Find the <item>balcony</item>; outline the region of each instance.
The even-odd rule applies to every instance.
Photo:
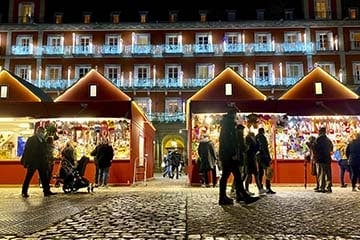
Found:
[[[279,43],[263,44],[253,43],[245,44],[241,43],[237,44],[228,44],[224,43],[220,44],[197,44],[175,45],[168,44],[162,45],[153,45],[149,44],[145,45],[93,45],[83,46],[79,45],[73,46],[69,45],[59,46],[29,46],[13,45],[11,49],[11,54],[19,56],[22,55],[32,55],[36,54],[37,57],[53,55],[75,56],[82,55],[93,55],[96,57],[111,55],[128,58],[135,55],[153,57],[167,57],[170,55],[182,54],[187,57],[191,57],[195,55],[210,54],[221,57],[230,54],[235,55],[237,54],[246,56],[250,56],[269,53],[277,55],[286,54],[299,54],[303,53],[310,54],[315,54],[316,51],[338,51],[334,45],[316,43],[308,42],[310,43],[297,42],[295,43]]]

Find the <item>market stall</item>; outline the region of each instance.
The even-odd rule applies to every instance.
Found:
[[[310,174],[310,165],[304,166],[304,156],[307,150],[305,143],[312,136],[318,136],[318,129],[321,127],[326,127],[329,138],[333,141],[335,149],[347,144],[360,129],[360,107],[359,96],[321,68],[317,66],[280,97],[277,102],[277,111],[286,113],[285,121],[280,125],[276,125],[275,140],[275,157],[277,161],[277,166],[275,178],[275,182],[286,183],[301,183],[306,180],[313,183],[315,179]],[[337,162],[334,160],[332,165],[333,177],[334,182],[339,182],[339,176]]]
[[[67,141],[72,141],[76,147],[77,159],[84,155],[93,159],[90,153],[102,139],[107,139],[113,147],[115,156],[110,169],[110,173],[109,184],[116,185],[128,185],[136,182],[145,180],[153,177],[154,148],[153,144],[155,132],[155,128],[148,120],[146,116],[134,101],[114,85],[102,75],[93,69],[67,89],[49,105],[48,114],[47,118],[39,119],[40,124],[55,126],[59,138],[55,143],[58,149],[61,149]],[[95,168],[91,161],[87,168],[85,176],[93,183]]]
[[[247,129],[246,131],[250,130],[256,133],[258,128],[262,127],[266,128],[268,134],[272,134],[273,122],[278,116],[275,112],[276,102],[269,99],[249,82],[235,72],[231,68],[227,68],[195,94],[187,100],[187,118],[188,140],[188,170],[189,182],[194,185],[200,184],[200,180],[197,167],[197,158],[198,160],[197,148],[201,134],[206,133],[209,135],[215,146],[218,153],[218,143],[220,126],[219,124],[223,114],[225,114],[228,104],[234,104],[242,111],[239,113],[242,117]]]
[[[18,77],[7,70],[3,69],[0,72],[0,173],[0,184],[17,184],[22,183],[25,173],[25,169],[20,163],[20,157],[23,152],[25,143],[28,137],[34,133],[34,127],[37,119],[48,115],[46,105],[52,102],[52,98],[40,89],[28,82]],[[32,184],[36,182],[38,178],[36,177],[32,179]]]

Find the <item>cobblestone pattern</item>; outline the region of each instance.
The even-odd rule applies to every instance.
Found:
[[[59,194],[45,199],[41,193],[32,193],[29,199],[23,201],[19,195],[19,190],[9,190],[0,201],[1,216],[0,221],[0,239],[156,239],[223,240],[238,239],[332,239],[336,240],[351,239],[360,239],[360,192],[353,192],[349,189],[334,188],[332,194],[315,193],[310,189],[291,187],[275,187],[277,194],[264,196],[257,202],[249,206],[237,203],[232,206],[218,206],[218,188],[196,188],[179,185],[174,187],[148,186],[111,188],[107,190],[101,190],[88,194]],[[1,187],[0,191],[5,192]]]

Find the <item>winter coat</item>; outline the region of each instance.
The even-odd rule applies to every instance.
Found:
[[[350,165],[355,166],[360,166],[360,138],[357,138],[350,142],[346,148],[346,155],[348,159]]]
[[[259,150],[256,156],[258,163],[264,168],[269,167],[271,162],[271,158],[269,150],[268,143],[266,136],[262,133],[258,133],[256,136],[256,141],[258,145],[259,149]]]
[[[315,144],[314,145],[314,158],[317,163],[331,163],[331,154],[333,150],[333,144],[329,138],[325,135],[319,135],[316,140]]]
[[[224,167],[226,165],[231,166],[232,161],[236,161],[239,166],[244,160],[244,153],[246,149],[245,141],[244,140],[243,127],[237,127],[235,123],[235,114],[227,113],[223,118],[220,123],[221,129],[220,128],[219,145],[219,159]]]
[[[106,168],[111,166],[112,158],[113,160],[114,154],[113,148],[111,145],[107,144],[101,144],[98,149],[96,157],[98,161],[99,165],[99,168]]]
[[[204,172],[208,171],[214,168],[216,163],[216,156],[213,144],[208,138],[203,138],[205,139],[200,140],[198,148],[198,154],[200,158],[200,162],[199,171]]]
[[[25,168],[42,169],[46,169],[48,165],[48,162],[46,158],[47,154],[47,143],[42,139],[41,141],[37,135],[32,135],[34,136],[29,137],[26,142],[24,152],[21,158],[21,162],[22,164]]]

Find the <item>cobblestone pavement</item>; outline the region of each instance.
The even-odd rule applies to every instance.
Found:
[[[64,194],[59,187],[52,190],[59,194],[44,198],[41,189],[35,186],[31,187],[29,191],[30,197],[23,200],[20,195],[20,187],[0,187],[1,194],[0,203],[0,239],[156,239],[187,239],[191,240],[204,239],[208,240],[249,239],[360,239],[360,192],[352,192],[350,188],[340,188],[335,186],[332,193],[314,193],[312,188],[275,186],[276,194],[263,196],[258,202],[248,205],[236,203],[232,206],[218,206],[218,188],[188,187],[186,176],[179,179],[168,179],[156,176],[153,180],[130,187],[119,187],[97,188],[91,193],[81,189],[76,193],[70,194]]]

